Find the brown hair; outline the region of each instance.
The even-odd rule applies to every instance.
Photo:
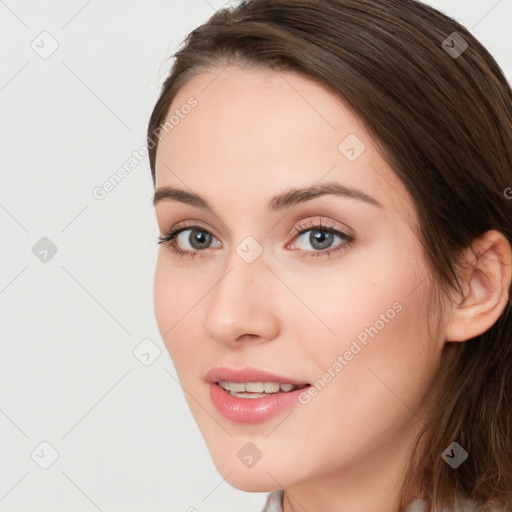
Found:
[[[450,286],[460,290],[456,272],[462,250],[491,228],[504,234],[512,246],[512,201],[504,194],[512,185],[512,91],[495,59],[463,26],[442,13],[415,0],[255,0],[217,11],[207,22],[190,33],[177,54],[150,119],[148,130],[149,160],[155,184],[155,161],[160,127],[178,90],[196,73],[229,64],[298,72],[334,92],[363,122],[387,160],[412,197],[419,219],[419,237],[428,256],[439,290],[447,292]],[[508,303],[498,321],[482,335],[463,343],[445,343],[439,368],[430,390],[436,400],[418,438],[401,489],[398,511],[406,507],[406,494],[415,477],[422,481],[422,495],[431,511],[453,508],[456,494],[462,492],[488,510],[492,506],[504,511],[512,511],[512,323],[510,290],[504,291]],[[454,470],[440,456],[454,440],[470,454],[467,460]],[[450,48],[460,49],[458,56]]]

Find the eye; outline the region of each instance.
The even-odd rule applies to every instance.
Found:
[[[199,226],[182,227],[176,226],[163,235],[158,236],[158,244],[165,244],[172,249],[173,252],[180,256],[186,256],[195,257],[198,251],[201,251],[210,247],[213,240],[217,242],[215,246],[221,246],[220,242],[207,230]]]
[[[176,240],[179,245],[185,246],[187,250],[200,250],[208,248],[214,238],[212,234],[204,229],[191,228],[181,230],[176,236]],[[186,247],[187,244],[191,247],[189,248]]]
[[[294,232],[299,234],[295,238],[293,245],[302,245],[305,249],[298,248],[300,251],[304,252],[311,257],[318,257],[323,254],[331,257],[333,253],[348,247],[353,243],[354,239],[352,236],[332,226],[323,226],[320,221],[319,224],[300,225],[294,229]]]
[[[309,221],[294,228],[293,232],[297,234],[292,244],[287,246],[304,254],[308,257],[332,256],[335,252],[348,248],[355,241],[352,236],[331,225],[325,227],[319,220],[318,224]],[[167,245],[178,257],[186,256],[193,258],[200,252],[212,247],[222,247],[220,241],[215,238],[211,232],[198,225],[186,226],[178,224],[164,234],[159,236],[158,243]],[[294,248],[296,244],[306,246],[306,248]]]

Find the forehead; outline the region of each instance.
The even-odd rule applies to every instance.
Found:
[[[203,72],[190,80],[177,93],[167,115],[167,121],[173,116],[172,129],[163,135],[158,147],[156,162],[157,187],[185,185],[208,196],[208,189],[214,183],[221,186],[222,191],[261,196],[262,200],[284,189],[315,184],[325,178],[364,190],[392,208],[403,208],[402,200],[407,198],[407,192],[377,150],[376,146],[359,120],[339,98],[319,84],[296,73],[228,66],[216,68]]]

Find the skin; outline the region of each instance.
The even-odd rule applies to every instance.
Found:
[[[159,141],[156,163],[156,188],[171,186],[199,194],[211,204],[216,214],[173,200],[162,200],[155,207],[160,234],[180,223],[200,227],[213,235],[211,246],[198,252],[194,258],[177,256],[168,245],[161,244],[155,273],[154,300],[157,322],[191,409],[219,473],[235,488],[257,492],[285,489],[284,512],[301,510],[391,512],[396,504],[399,481],[425,414],[424,395],[439,363],[441,351],[448,336],[465,340],[478,330],[486,330],[504,307],[505,299],[496,298],[491,308],[484,286],[471,288],[472,271],[467,273],[467,299],[465,312],[445,308],[446,319],[436,339],[429,339],[427,323],[438,317],[426,301],[432,289],[431,271],[414,229],[417,224],[416,212],[407,191],[379,153],[370,135],[342,101],[319,85],[297,74],[231,66],[204,71],[184,85],[172,102],[170,113],[194,96],[199,104]],[[210,400],[205,374],[213,367],[258,368],[309,383],[317,381],[365,328],[372,326],[397,302],[402,308],[307,405],[299,404],[264,422],[251,425],[232,423],[219,414]],[[378,200],[382,208],[353,198],[325,194],[280,212],[267,212],[266,203],[279,192],[329,181],[358,189]],[[292,230],[297,227],[312,229],[320,223],[354,235],[351,246],[336,236],[329,249],[342,248],[329,256],[310,244],[309,233],[298,235]],[[264,252],[252,263],[245,262],[235,250],[248,235],[257,240]],[[350,134],[355,134],[367,148],[352,162],[337,147]],[[240,462],[236,453],[251,441],[263,455],[251,469]],[[495,249],[510,268],[510,247],[495,233],[485,247]],[[493,283],[497,288],[510,282],[510,271],[500,272],[498,263],[487,266],[496,270]],[[180,236],[179,248],[193,252],[187,231]],[[480,325],[470,323],[478,310]],[[475,302],[486,307],[470,309]]]

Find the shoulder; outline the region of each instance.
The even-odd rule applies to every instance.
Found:
[[[481,508],[471,499],[460,494],[457,498],[456,505],[453,511],[445,508],[444,507],[443,512],[480,512]],[[427,506],[425,501],[419,498],[409,503],[408,507],[405,512],[427,512]],[[491,509],[490,512],[500,512],[495,509]]]
[[[261,512],[283,512],[283,491],[281,490],[271,492],[268,496],[267,500]],[[479,512],[479,509],[475,502],[468,498],[461,496],[457,500],[457,507],[453,512]],[[426,512],[427,509],[425,500],[419,498],[410,502],[405,512]],[[446,510],[443,512],[452,512]]]

